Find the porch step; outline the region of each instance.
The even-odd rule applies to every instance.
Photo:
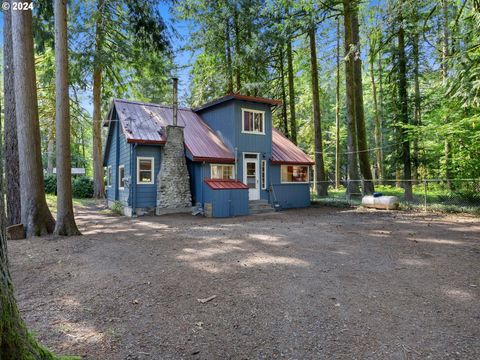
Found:
[[[265,200],[255,200],[253,201],[249,201],[249,213],[252,214],[257,214],[270,213],[274,212],[274,210],[272,206]]]

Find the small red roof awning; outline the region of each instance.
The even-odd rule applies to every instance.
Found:
[[[248,187],[243,183],[238,180],[234,179],[204,179],[205,182],[211,189],[216,190],[240,189],[248,189]]]

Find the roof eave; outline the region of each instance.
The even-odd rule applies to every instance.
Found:
[[[283,165],[314,165],[314,162],[312,161],[308,162],[304,161],[305,162],[297,161],[292,161],[274,160],[272,159],[270,160],[272,164]]]

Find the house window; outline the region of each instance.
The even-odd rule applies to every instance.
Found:
[[[212,164],[211,167],[211,178],[214,179],[233,179],[235,178],[234,169],[234,165],[230,165],[230,164],[226,165],[220,164]]]
[[[266,160],[262,160],[261,165],[261,178],[262,190],[265,190],[267,187],[266,170]]]
[[[112,185],[112,166],[108,166],[107,169],[107,187],[111,187]]]
[[[137,157],[137,184],[154,184],[154,158],[152,157]]]
[[[281,165],[281,183],[307,183],[309,180],[309,175],[308,166],[300,165]]]
[[[263,111],[254,110],[246,109],[242,109],[242,125],[243,123],[242,131],[243,133],[260,134],[265,134],[265,112]]]
[[[125,184],[125,170],[124,165],[120,165],[118,169],[118,176],[119,176],[118,180],[119,188],[120,190],[124,190]]]

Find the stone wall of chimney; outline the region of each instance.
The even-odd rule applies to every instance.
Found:
[[[191,197],[189,175],[186,163],[184,144],[184,138],[183,127],[177,126],[167,126],[166,130],[167,136],[167,141],[162,151],[161,168],[158,175],[157,194],[157,215],[173,212],[184,212],[191,211]]]

